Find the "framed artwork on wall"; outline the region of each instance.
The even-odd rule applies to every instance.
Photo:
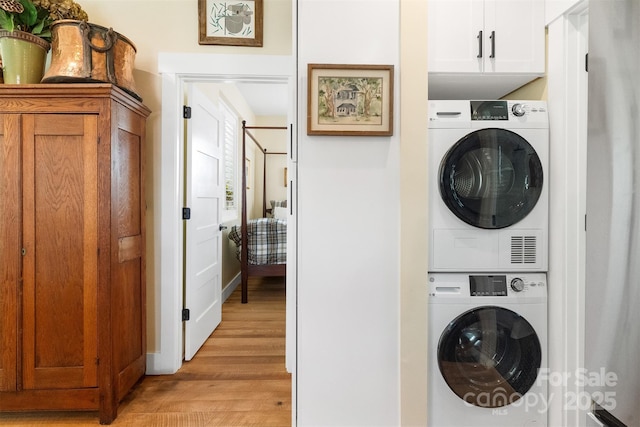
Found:
[[[393,136],[393,94],[394,70],[393,65],[348,65],[326,64],[308,64],[307,131],[308,135],[373,136]]]
[[[244,0],[240,1],[230,0],[225,1],[209,0],[198,0],[199,38],[199,45],[218,45],[263,47],[263,0]]]

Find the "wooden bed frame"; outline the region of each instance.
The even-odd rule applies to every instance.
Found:
[[[267,155],[286,155],[286,152],[267,152],[250,132],[250,130],[257,129],[285,130],[289,127],[273,127],[247,126],[243,119],[242,124],[243,131],[242,142],[242,189],[243,193],[241,211],[241,283],[241,298],[243,304],[248,302],[248,276],[259,276],[263,277],[272,276],[286,276],[286,264],[273,264],[259,265],[249,264],[248,260],[247,211],[247,198],[246,137],[248,136],[262,152],[264,164],[263,169],[263,203],[262,214],[265,218],[267,214],[266,185],[266,173]]]

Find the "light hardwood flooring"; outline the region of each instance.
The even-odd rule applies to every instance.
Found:
[[[240,287],[235,291],[223,306],[222,322],[191,362],[186,362],[175,375],[145,377],[121,403],[118,417],[111,425],[116,426],[183,427],[216,426],[291,426],[291,376],[285,370],[285,287],[283,278],[252,278],[249,283],[249,304],[240,304]],[[0,426],[99,426],[96,412],[35,412],[31,413],[0,413]]]

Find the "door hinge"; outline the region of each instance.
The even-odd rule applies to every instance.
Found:
[[[186,119],[190,119],[191,117],[191,107],[185,105],[184,107],[183,105],[183,118]]]
[[[190,319],[190,310],[185,308],[185,309],[182,310],[182,321],[189,321]]]
[[[183,207],[182,210],[182,219],[185,220],[189,220],[191,217],[191,212],[189,207]]]

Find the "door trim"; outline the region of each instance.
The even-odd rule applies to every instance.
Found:
[[[195,82],[249,81],[258,82],[288,83],[290,92],[295,87],[291,77],[296,69],[292,56],[160,53],[158,59],[158,69],[162,82],[162,101],[160,167],[157,174],[159,180],[158,193],[154,198],[159,201],[159,214],[153,231],[157,236],[154,264],[156,271],[154,275],[158,280],[156,292],[158,302],[155,323],[157,342],[155,352],[147,354],[147,375],[176,373],[182,364],[182,277],[183,263],[181,246],[175,243],[183,241],[181,212],[183,191],[181,187],[183,168],[183,154],[181,148],[181,141],[184,130],[182,115],[183,96],[186,83]]]
[[[549,402],[548,425],[584,426],[586,422],[586,412],[580,410],[579,405],[571,408],[566,407],[567,398],[579,397],[582,390],[574,379],[578,368],[584,368],[584,349],[585,335],[584,326],[585,234],[584,225],[586,210],[586,91],[583,50],[586,46],[588,33],[582,25],[588,22],[588,5],[585,0],[548,25],[548,108],[550,116],[550,157],[554,159],[550,172],[555,190],[550,193],[549,256],[549,266],[548,281],[562,286],[549,286],[549,317],[550,321],[549,336],[549,373],[571,375],[570,380],[560,384],[549,384],[549,394],[563,397]]]

